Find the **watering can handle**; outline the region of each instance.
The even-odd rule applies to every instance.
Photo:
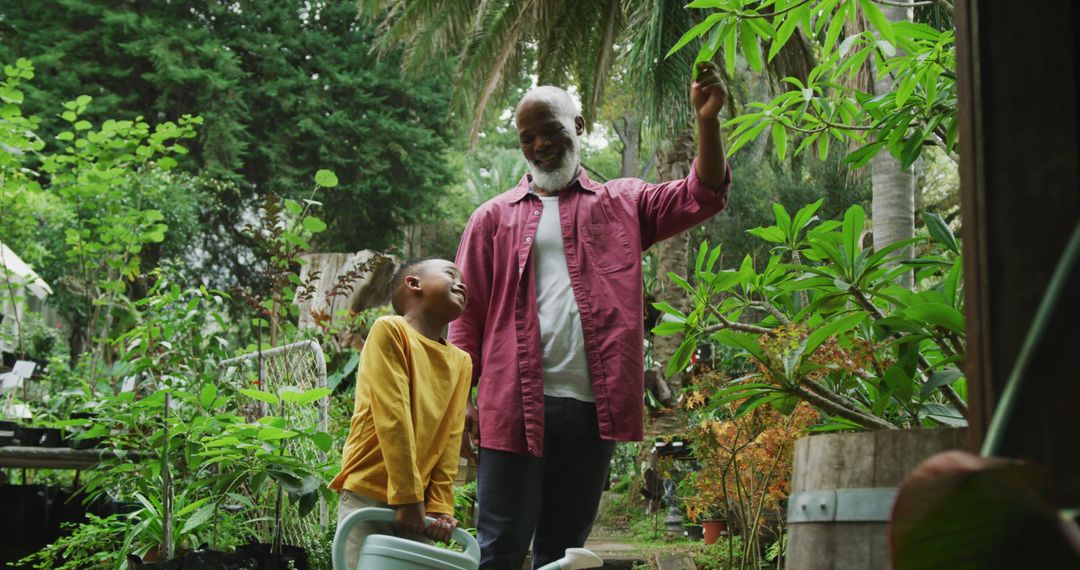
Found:
[[[572,570],[592,568],[598,568],[603,566],[603,560],[590,550],[583,548],[568,548],[565,552],[564,558],[550,563],[541,567],[539,570]]]
[[[354,570],[346,566],[346,548],[347,538],[353,527],[362,522],[374,521],[383,522],[395,522],[395,511],[392,509],[371,507],[358,510],[346,516],[339,524],[334,537],[332,551],[333,570]],[[479,560],[480,554],[479,545],[473,536],[460,527],[452,530],[451,537],[465,548],[465,554],[475,560]],[[435,522],[433,518],[425,517],[428,524]]]

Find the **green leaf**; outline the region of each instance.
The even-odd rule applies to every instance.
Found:
[[[722,13],[712,14],[703,21],[686,32],[665,55],[665,60],[672,55],[687,44],[705,33],[726,16]]]
[[[737,332],[729,329],[724,329],[713,334],[711,338],[715,341],[728,346],[741,349],[760,360],[764,360],[765,356],[757,341],[757,337],[750,334]]]
[[[655,308],[665,313],[678,317],[680,320],[685,321],[686,319],[686,315],[666,302],[659,302],[651,304]]]
[[[661,336],[668,336],[681,333],[685,331],[686,327],[685,322],[664,321],[653,327],[651,331],[654,335]]]
[[[742,51],[750,67],[754,72],[758,73],[762,72],[763,67],[759,43],[753,27],[744,21],[739,30],[739,38]]]
[[[842,227],[843,251],[846,254],[848,263],[853,263],[861,249],[861,241],[865,220],[865,214],[862,207],[858,205],[854,205],[847,210],[844,215]]]
[[[864,311],[859,311],[831,321],[812,332],[807,338],[804,353],[811,354],[822,343],[830,337],[847,332],[864,321],[868,314]]]
[[[199,401],[203,408],[209,409],[217,398],[218,391],[216,386],[212,383],[208,383],[200,390]]]
[[[881,35],[884,38],[894,45],[896,44],[896,38],[891,26],[885,16],[872,0],[858,0],[860,6],[867,20]]]
[[[697,347],[697,339],[695,335],[687,335],[669,360],[665,368],[665,376],[669,378],[673,377],[683,372],[689,365],[691,358]]]
[[[737,44],[740,25],[736,24],[729,26],[725,26],[723,31],[724,55],[726,69],[729,76],[733,76],[735,72],[736,54]]]
[[[931,212],[923,212],[922,215],[923,220],[932,239],[948,248],[951,251],[956,254],[960,253],[959,245],[952,231],[944,220],[939,214]]]
[[[264,441],[272,441],[291,438],[299,434],[295,431],[283,429],[275,426],[262,426],[259,431],[258,435],[258,439]]]
[[[933,391],[942,386],[949,385],[964,377],[963,372],[956,368],[948,368],[933,373],[930,378],[922,387],[919,395],[921,399],[925,399],[931,395]]]
[[[798,10],[787,13],[785,18],[777,30],[776,38],[772,42],[767,60],[771,62],[787,42],[795,30],[799,21]]]
[[[281,400],[287,403],[292,403],[300,405],[306,405],[316,401],[330,394],[331,390],[320,387],[310,389],[302,392],[289,390],[282,390],[280,393]]]
[[[180,531],[181,535],[185,535],[206,524],[215,512],[215,503],[207,503],[200,508],[196,513],[186,520],[184,525]]]
[[[954,407],[943,404],[930,402],[932,403],[925,403],[921,406],[921,410],[925,416],[943,425],[950,427],[968,427],[968,422]]]
[[[286,199],[284,202],[284,206],[286,210],[290,213],[294,215],[299,215],[303,212],[303,208],[296,200],[290,199]]]
[[[796,234],[801,231],[816,218],[814,216],[823,204],[825,198],[821,198],[815,202],[808,205],[798,210],[793,220],[793,229]]]
[[[904,317],[915,320],[923,321],[963,334],[965,330],[965,319],[963,314],[951,306],[940,303],[924,303],[907,307],[902,312]]]
[[[787,134],[786,129],[782,123],[776,121],[771,128],[771,133],[777,153],[778,158],[782,161],[785,159],[787,150]]]
[[[312,435],[311,439],[318,449],[324,452],[329,452],[333,446],[333,438],[328,433],[319,431]]]
[[[317,171],[315,178],[315,183],[320,186],[326,188],[332,188],[338,186],[338,179],[335,173],[331,171],[323,169]]]
[[[313,216],[308,216],[303,219],[303,227],[307,230],[313,233],[318,233],[326,230],[328,225],[322,220]]]
[[[272,405],[277,405],[279,402],[278,398],[273,394],[261,390],[253,389],[240,389],[239,392],[244,395],[256,400]]]
[[[847,2],[843,2],[833,15],[829,22],[826,38],[824,45],[824,54],[830,54],[840,33],[843,31],[848,12],[850,9],[850,4]]]
[[[792,233],[791,226],[792,228],[791,218],[782,204],[773,202],[772,209],[777,223],[777,227],[787,236]]]
[[[781,244],[786,242],[786,237],[782,229],[776,226],[771,226],[767,227],[760,227],[747,230],[747,232],[768,242]]]
[[[867,165],[874,156],[876,156],[885,145],[885,141],[875,141],[856,150],[850,153],[845,157],[845,161],[854,168],[861,168]]]
[[[174,158],[167,156],[159,158],[157,162],[157,166],[163,170],[170,170],[176,167],[178,163]]]

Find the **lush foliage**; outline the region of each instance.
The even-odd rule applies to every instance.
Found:
[[[65,0],[32,6],[23,2],[0,0],[0,60],[31,59],[39,70],[39,79],[27,92],[27,113],[42,115],[39,131],[46,146],[52,145],[52,135],[71,126],[52,105],[89,92],[95,103],[79,111],[80,117],[98,124],[108,118],[141,116],[154,125],[197,112],[206,120],[196,138],[186,141],[191,153],[176,157],[179,170],[199,174],[208,193],[198,222],[205,228],[188,247],[198,247],[209,254],[202,276],[217,287],[231,286],[233,275],[249,286],[256,280],[245,249],[252,245],[240,230],[239,213],[254,211],[268,192],[300,200],[317,165],[334,170],[341,182],[339,190],[324,197],[327,229],[316,241],[321,248],[339,250],[382,249],[398,243],[406,226],[440,217],[439,203],[454,179],[447,156],[457,132],[449,114],[449,90],[443,63],[426,62],[423,74],[401,75],[395,53],[378,59],[369,54],[371,30],[359,20],[355,3],[345,0],[311,3],[298,0],[245,2],[152,2],[132,11],[125,1],[87,2]]]
[[[729,528],[739,527],[742,540],[737,553],[727,552],[724,568],[751,568],[759,558],[762,540],[781,536],[785,502],[790,491],[794,442],[819,421],[819,414],[804,402],[789,413],[783,414],[768,406],[757,407],[746,413],[737,413],[740,402],[712,405],[729,378],[721,372],[711,371],[696,377],[683,404],[689,412],[688,425],[696,469],[685,474],[679,485],[679,496],[691,521],[723,520],[728,522]]]
[[[865,220],[861,206],[852,206],[841,221],[815,223],[820,201],[798,211],[793,218],[780,206],[775,206],[776,225],[749,231],[774,245],[774,253],[763,264],[746,257],[738,269],[719,270],[720,249],[702,244],[691,280],[670,273],[669,277],[692,294],[695,304],[688,314],[659,303],[656,307],[674,317],[654,328],[655,334],[686,334],[682,344],[668,365],[669,370],[684,370],[700,344],[715,344],[734,348],[748,360],[747,370],[713,398],[711,407],[739,401],[738,416],[766,403],[788,412],[802,399],[830,416],[829,428],[889,428],[927,424],[964,425],[962,398],[952,387],[963,390],[962,373],[964,328],[958,244],[948,227],[935,215],[925,216],[931,237],[918,237],[878,251],[862,246]],[[923,256],[897,265],[886,265],[887,254],[913,243],[924,244]],[[912,291],[894,284],[901,274],[915,270],[917,289]]]
[[[734,152],[768,129],[781,159],[787,152],[789,131],[799,137],[791,143],[796,154],[814,146],[820,157],[826,157],[832,143],[861,145],[847,157],[856,166],[864,165],[882,149],[887,149],[907,167],[917,159],[925,146],[938,146],[953,154],[957,141],[955,51],[954,31],[920,23],[888,21],[874,0],[697,0],[687,6],[707,10],[709,15],[671,48],[670,56],[698,37],[706,37],[696,60],[710,60],[721,50],[729,73],[733,73],[739,52],[754,71],[761,72],[789,42],[804,41],[810,43],[818,64],[804,77],[784,76],[787,90],[770,101],[749,103],[749,110],[726,124],[735,127],[729,152]],[[867,69],[876,69],[876,75],[896,78],[890,91],[877,94],[867,82]]]
[[[70,323],[81,330],[78,360],[52,359],[37,400],[29,402],[37,422],[71,430],[78,441],[100,440],[107,450],[100,465],[85,474],[86,501],[114,498],[133,503],[132,513],[93,518],[29,561],[39,567],[55,567],[58,555],[74,565],[121,568],[124,560],[116,552],[165,556],[205,544],[224,549],[257,538],[281,547],[284,519],[308,514],[326,489],[333,463],[326,458],[335,443],[307,411],[330,392],[329,388],[300,389],[286,376],[272,393],[256,378],[223,372],[228,356],[249,350],[234,341],[243,331],[227,318],[228,294],[201,286],[187,286],[188,277],[158,251],[146,253],[164,242],[173,221],[182,226],[186,215],[171,218],[152,206],[158,203],[185,203],[168,195],[184,188],[191,178],[169,173],[188,151],[179,141],[193,138],[201,119],[183,116],[180,123],[106,120],[98,127],[83,117],[93,101],[84,95],[66,103],[59,115],[71,127],[55,136],[61,148],[51,152],[36,130],[42,121],[22,115],[22,80],[33,78],[33,66],[24,60],[6,68],[2,130],[6,148],[0,168],[4,206],[25,207],[23,222],[4,222],[5,242],[19,245],[32,243],[41,213],[59,212],[58,240],[48,241],[31,255],[64,277],[54,283],[71,300]],[[258,309],[256,331],[272,325],[271,338],[284,341],[297,337],[296,330],[280,324],[295,314],[294,298],[305,287],[294,275],[299,254],[310,247],[312,236],[328,228],[316,215],[315,192],[337,186],[336,174],[319,169],[307,200],[269,200],[261,233],[254,227],[252,239],[267,250],[267,288],[249,298]],[[37,351],[54,350],[56,339],[27,335]],[[269,343],[258,342],[251,350],[271,348]],[[99,548],[108,548],[108,559],[96,555]],[[50,209],[33,209],[32,204],[50,204]]]

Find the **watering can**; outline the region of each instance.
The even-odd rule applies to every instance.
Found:
[[[352,513],[339,523],[333,542],[332,557],[334,570],[478,570],[481,549],[473,536],[461,528],[453,529],[451,537],[465,548],[464,552],[457,552],[399,537],[377,534],[368,536],[361,547],[358,564],[355,569],[345,566],[347,537],[355,525],[368,521],[393,522],[396,514],[392,509],[380,508],[363,508]],[[601,567],[604,562],[591,551],[581,548],[569,548],[564,558],[543,566],[540,570],[570,570]],[[435,520],[428,517],[429,524]]]

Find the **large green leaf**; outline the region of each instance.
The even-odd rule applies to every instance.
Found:
[[[805,350],[806,354],[812,354],[814,350],[829,337],[844,333],[855,327],[864,321],[868,314],[864,311],[858,311],[851,314],[832,320],[828,322],[811,333],[807,338],[805,346]]]
[[[215,504],[209,503],[204,505],[190,517],[186,520],[180,532],[183,536],[197,529],[207,523],[213,515],[215,510]]]
[[[783,230],[776,226],[770,226],[766,227],[759,227],[747,230],[747,232],[768,242],[781,244],[786,242],[786,236]]]
[[[842,239],[843,247],[842,252],[846,254],[847,259],[852,265],[861,249],[861,242],[865,221],[865,213],[862,207],[858,205],[852,205],[845,213],[842,226]]]
[[[963,377],[963,372],[956,368],[946,368],[946,369],[934,372],[926,383],[922,386],[919,396],[923,399],[927,398],[933,391],[942,386],[949,385]]]
[[[728,346],[741,349],[747,352],[759,360],[764,360],[764,354],[757,341],[757,337],[750,334],[738,332],[729,329],[725,329],[715,333],[711,336],[712,340]]]
[[[823,198],[800,209],[796,214],[793,219],[792,227],[795,234],[801,231],[810,223],[816,219],[814,215],[820,208],[823,204],[825,198]]]
[[[965,328],[965,319],[963,314],[951,306],[941,303],[924,303],[910,306],[903,310],[903,316],[909,319],[927,322],[933,325],[940,326],[963,335]]]
[[[945,246],[956,255],[960,253],[959,244],[952,231],[944,220],[939,214],[930,212],[923,212],[922,217],[924,222],[931,237],[937,242]]]
[[[292,403],[300,405],[306,405],[326,396],[332,391],[327,388],[319,387],[307,390],[302,392],[289,390],[281,390],[280,395],[282,400],[287,403]]]
[[[259,401],[272,405],[277,405],[279,402],[277,397],[273,394],[261,390],[253,389],[240,389],[239,392],[244,395]]]
[[[665,321],[653,327],[651,331],[654,335],[661,336],[668,336],[684,332],[686,328],[685,322]]]

